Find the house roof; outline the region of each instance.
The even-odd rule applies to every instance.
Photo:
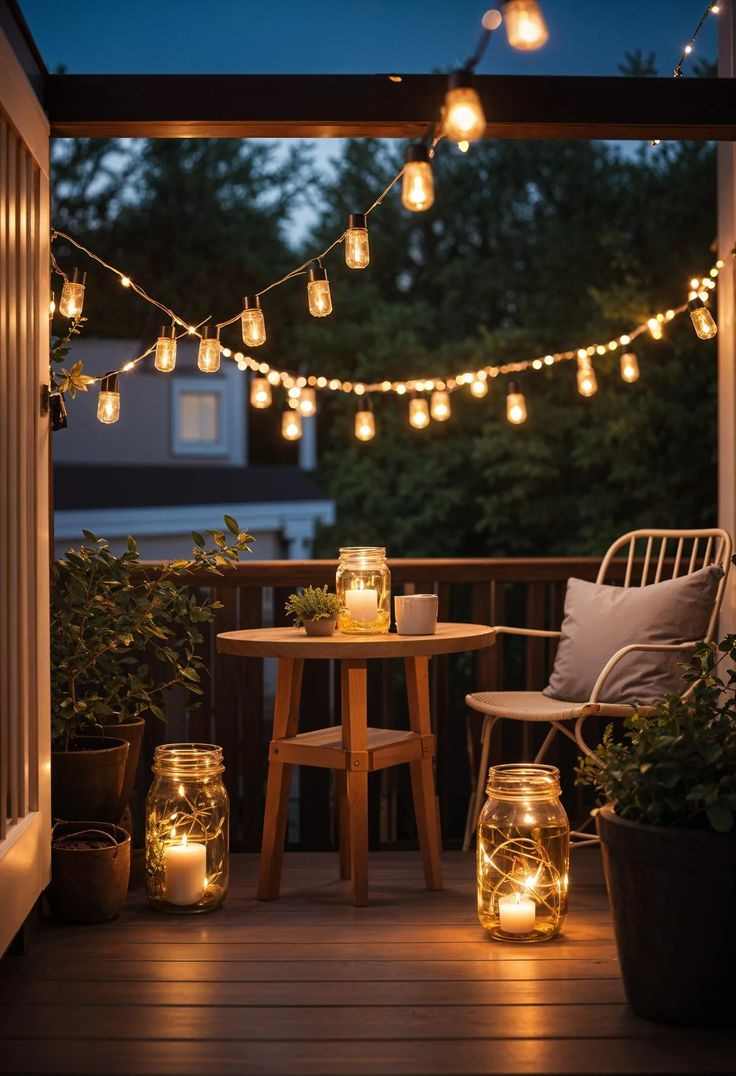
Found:
[[[95,508],[140,508],[153,506],[284,502],[324,500],[328,498],[313,474],[291,466],[260,466],[215,468],[204,466],[106,466],[57,464],[54,470],[54,503],[57,510],[69,510]]]

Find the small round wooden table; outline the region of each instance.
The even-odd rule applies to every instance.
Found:
[[[307,637],[302,630],[291,628],[258,629],[222,633],[217,636],[218,652],[237,656],[279,659],[273,730],[270,751],[258,892],[260,900],[272,900],[279,896],[291,769],[296,764],[335,769],[338,798],[341,878],[351,878],[355,905],[368,903],[368,773],[402,763],[410,764],[413,799],[427,888],[433,890],[442,888],[440,828],[436,802],[434,772],[435,744],[430,718],[429,663],[431,656],[482,649],[494,644],[494,628],[472,624],[439,623],[434,636],[364,635],[336,634],[327,638]],[[338,659],[341,669],[341,727],[330,727],[301,734],[297,733],[303,663],[306,659]],[[367,661],[380,658],[404,658],[411,731],[369,728],[367,716]]]

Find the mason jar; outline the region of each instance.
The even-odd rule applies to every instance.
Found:
[[[146,798],[146,883],[149,902],[156,908],[173,913],[193,913],[211,911],[220,906],[227,892],[229,865],[228,797],[222,778],[224,769],[222,748],[212,745],[191,743],[163,744],[155,749],[153,764],[154,778]]]
[[[365,634],[388,633],[390,625],[391,592],[390,575],[384,547],[347,547],[339,550],[339,560],[336,578],[336,592],[339,603],[337,626],[339,631],[352,634]]]
[[[479,819],[477,842],[477,904],[480,923],[493,938],[506,941],[533,942],[548,940],[559,933],[567,912],[569,858],[569,821],[560,800],[559,770],[554,766],[517,763],[490,767],[487,789],[488,798]]]

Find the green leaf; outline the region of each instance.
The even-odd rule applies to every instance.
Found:
[[[238,524],[236,520],[231,516],[226,514],[224,517],[224,521],[228,529],[231,533],[237,537],[240,533],[240,529]]]
[[[717,832],[724,833],[729,832],[733,829],[734,823],[734,814],[731,809],[721,804],[716,803],[707,808],[706,813],[711,827]]]
[[[200,548],[204,548],[205,544],[205,540],[203,535],[198,532],[192,532],[192,537],[194,544]]]

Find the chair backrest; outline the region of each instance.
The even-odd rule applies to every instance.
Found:
[[[711,565],[720,565],[724,573],[717,589],[705,639],[711,642],[715,632],[726,583],[731,564],[732,542],[730,535],[724,529],[679,530],[669,529],[632,531],[620,537],[611,545],[601,564],[596,582],[603,583],[612,561],[622,549],[626,549],[626,568],[623,587],[640,586],[660,582],[665,578],[677,578]],[[671,574],[665,562],[673,557]],[[641,560],[641,573],[638,567]]]

